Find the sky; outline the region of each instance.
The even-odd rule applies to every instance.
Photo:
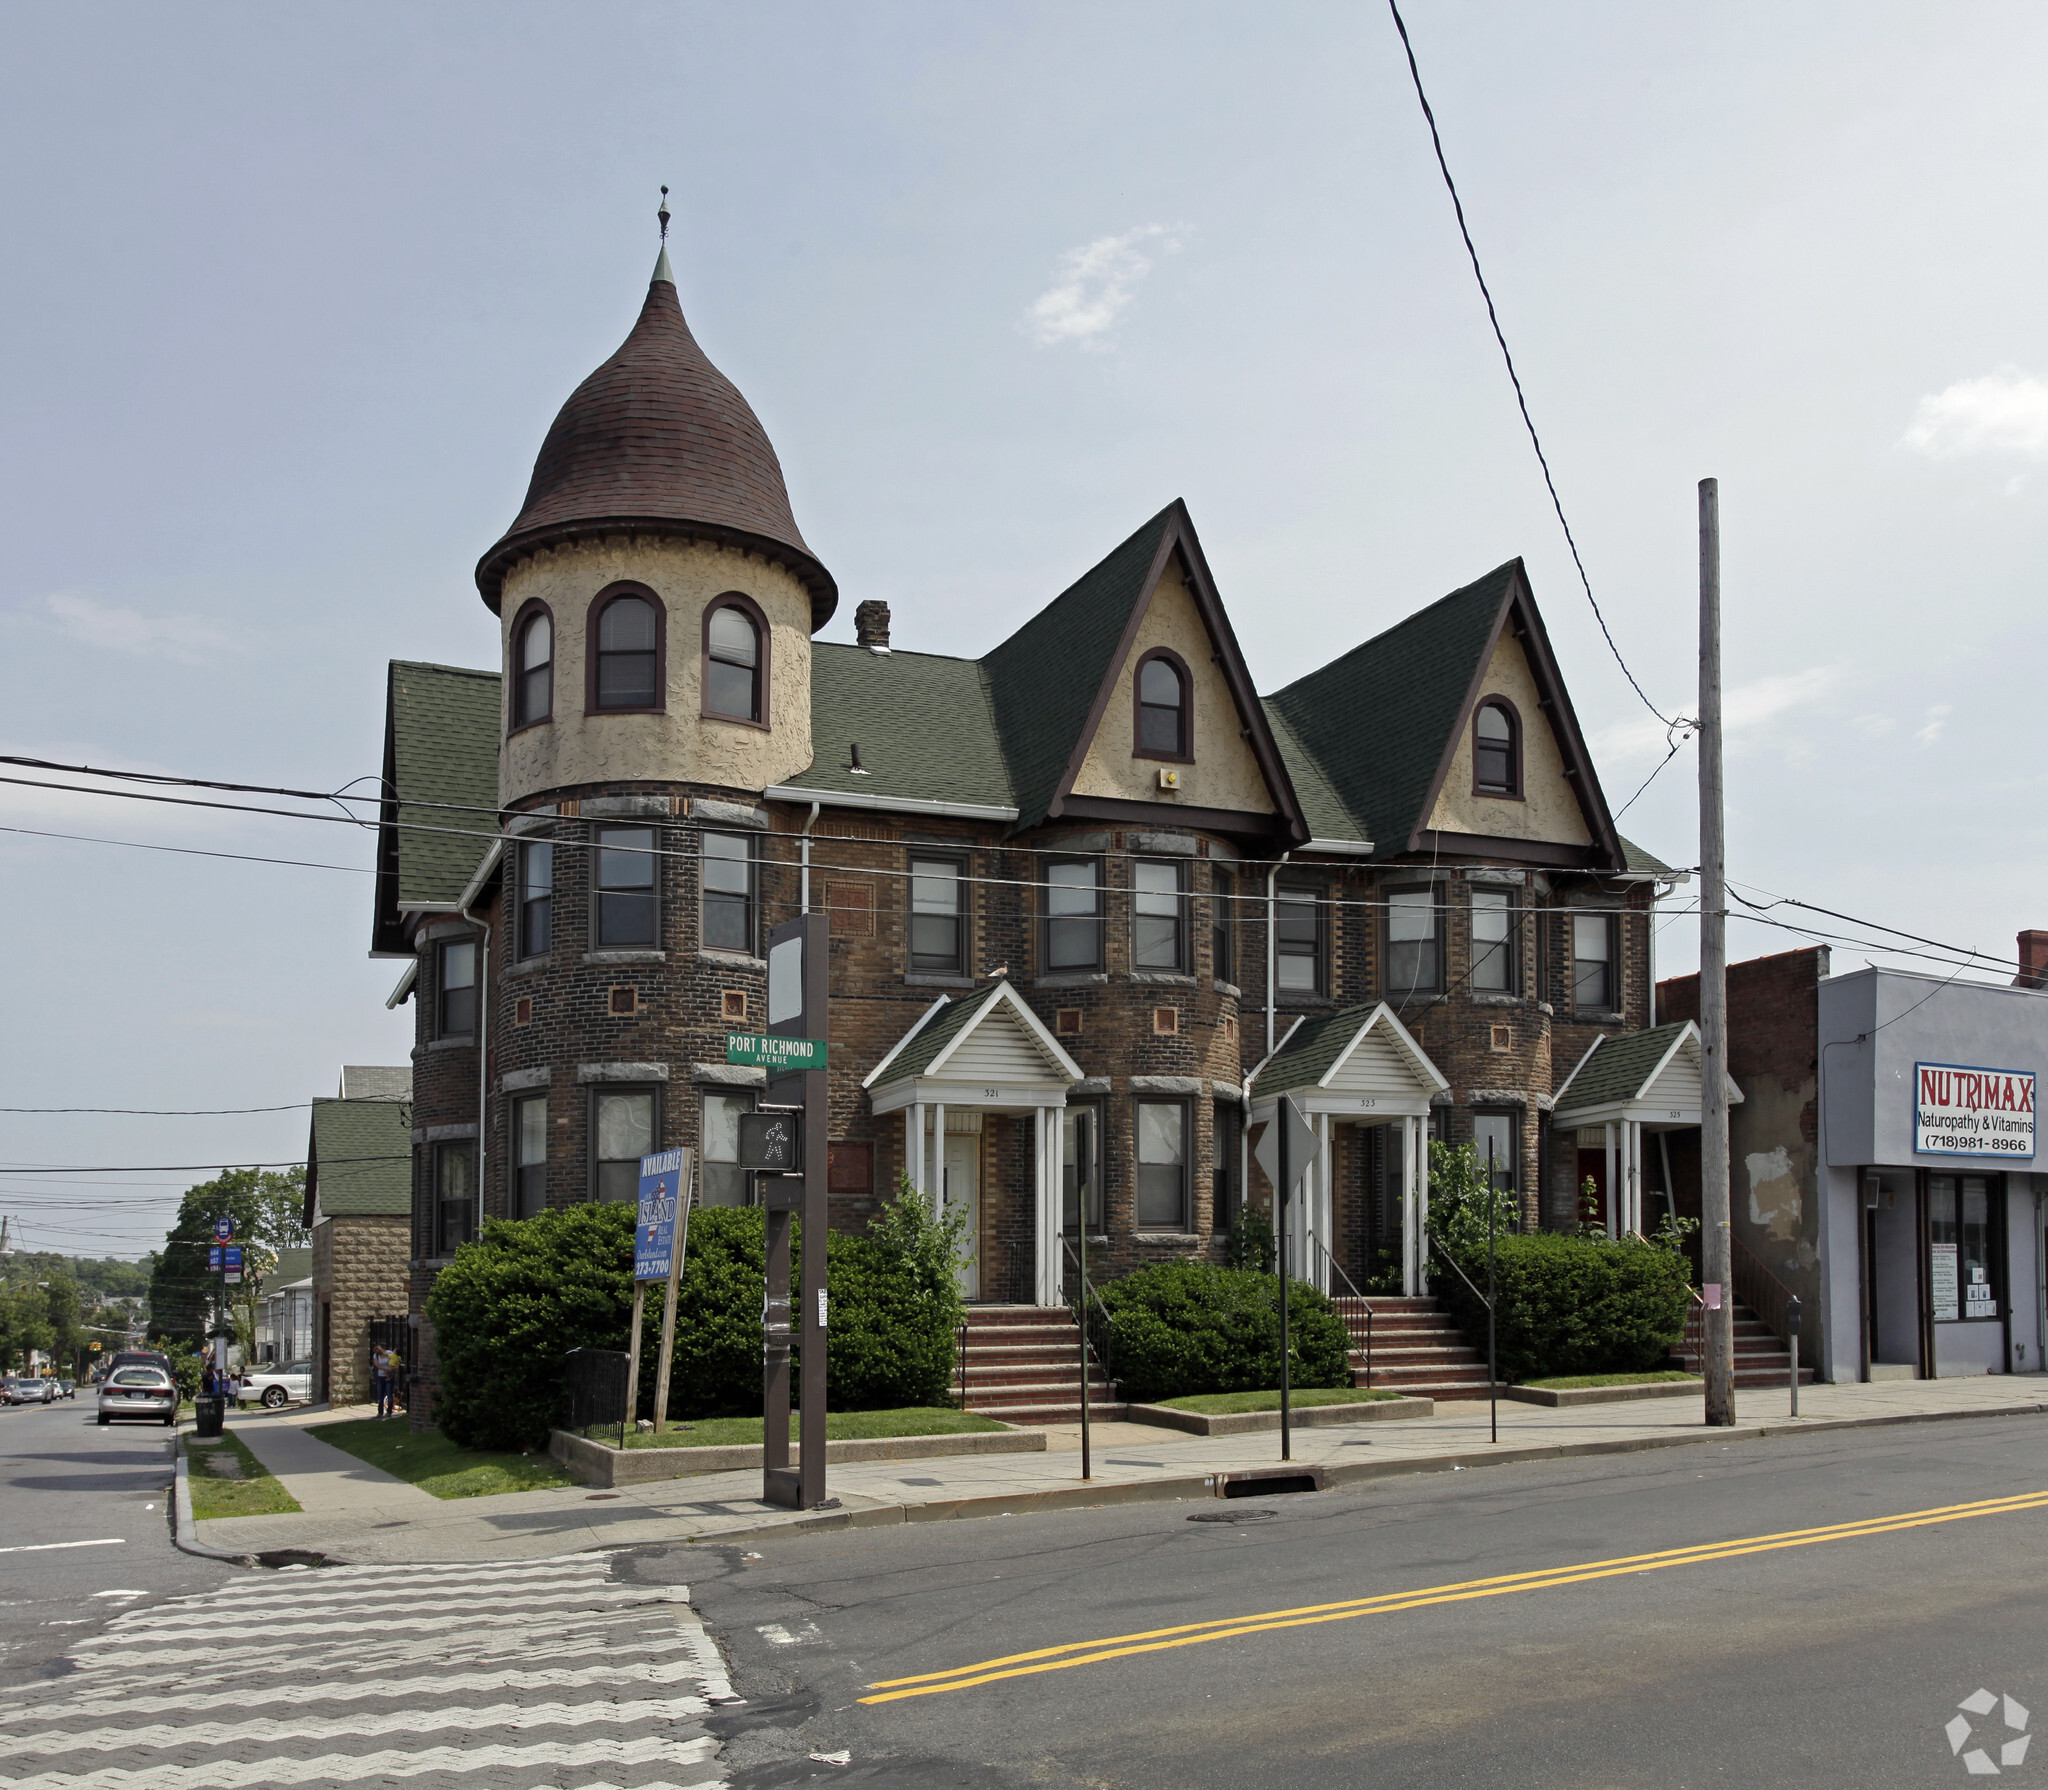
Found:
[[[843,593],[826,638],[849,639],[856,601],[889,600],[900,646],[977,656],[1171,499],[1186,498],[1260,689],[1270,691],[1507,559],[1523,556],[1615,809],[1665,757],[1665,734],[1602,642],[1531,453],[1386,11],[1305,3],[380,5],[19,5],[0,11],[0,520],[0,753],[326,791],[376,774],[389,658],[492,666],[497,638],[471,569],[515,513],[547,422],[638,314],[666,182],[680,295],[700,342],[754,403],[782,457],[798,522]],[[1410,3],[1407,20],[1466,211],[1588,574],[1625,660],[1665,716],[1696,707],[1696,481],[1719,478],[1723,521],[1730,878],[1755,901],[1787,896],[1975,951],[2004,980],[2017,928],[2044,924],[2040,757],[2031,753],[2048,467],[2045,11],[2029,5]],[[146,1249],[205,1164],[294,1161],[342,1063],[406,1061],[411,1013],[384,1007],[401,965],[369,958],[371,835],[355,827],[0,785],[7,952],[0,1106],[285,1109],[195,1117],[0,1112],[0,1204],[27,1243],[93,1254]],[[1622,830],[1674,865],[1696,862],[1695,757],[1684,749],[1627,810]],[[1697,920],[1674,911],[1658,935],[1659,974],[1693,966]],[[1735,958],[1799,946],[1805,936],[1746,919],[1730,926]],[[1861,942],[1836,947],[1835,969],[1916,960]],[[1780,907],[1772,915],[1869,941],[1869,931]]]

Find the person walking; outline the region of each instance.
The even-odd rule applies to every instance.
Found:
[[[376,1417],[381,1420],[395,1415],[395,1360],[391,1350],[380,1342],[372,1351],[372,1373],[376,1404]]]

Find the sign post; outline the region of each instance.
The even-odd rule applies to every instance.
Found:
[[[634,1247],[634,1300],[630,1338],[626,1402],[628,1423],[636,1423],[645,1289],[648,1282],[666,1282],[661,1348],[657,1365],[653,1423],[656,1434],[665,1430],[678,1286],[687,1235],[692,1151],[680,1148],[643,1156],[640,1164],[637,1223]]]
[[[768,955],[767,1028],[765,1034],[728,1034],[727,1062],[762,1066],[769,1071],[766,1107],[800,1110],[801,1124],[778,1127],[771,1112],[746,1130],[746,1140],[769,1160],[800,1164],[800,1172],[772,1174],[765,1181],[768,1226],[764,1308],[764,1501],[800,1510],[826,1506],[825,1461],[827,1306],[827,1159],[829,1128],[828,1056],[830,955],[827,917],[809,912],[770,931]],[[789,1349],[800,1348],[800,1463],[788,1465]],[[791,1224],[800,1210],[804,1243],[796,1311],[790,1313]]]
[[[1280,1309],[1281,1460],[1291,1460],[1291,1350],[1289,1285],[1290,1279],[1288,1215],[1295,1186],[1307,1173],[1321,1148],[1315,1129],[1291,1095],[1277,1100],[1274,1117],[1265,1128],[1254,1154],[1275,1193]]]

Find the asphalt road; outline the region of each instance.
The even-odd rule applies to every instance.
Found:
[[[1988,1763],[2048,1719],[2048,1421],[2032,1418],[1931,1423],[1390,1480],[1363,1491],[1268,1498],[1250,1522],[1190,1521],[1248,1505],[1179,1503],[894,1528],[666,1553],[723,1645],[744,1707],[718,1716],[733,1784],[1163,1787],[1550,1786],[1921,1786],[1968,1782],[1973,1749]],[[907,1677],[950,1687],[873,1703],[877,1684]],[[2044,1750],[1995,1774],[2013,1782],[2048,1776]],[[1310,1608],[1406,1593],[1363,1612]],[[1980,1689],[2015,1702],[1959,1712]],[[1671,1563],[1591,1564],[1672,1550]],[[2012,1498],[2016,1506],[1972,1515],[1953,1508]],[[1518,1587],[1471,1584],[1520,1573],[1539,1577]],[[1959,1716],[1971,1732],[1955,1747],[1945,1728]],[[1790,1537],[1848,1523],[1848,1535]]]
[[[176,1551],[169,1536],[168,1495],[173,1477],[169,1430],[158,1424],[97,1425],[94,1399],[83,1388],[77,1399],[46,1406],[0,1407],[0,1688],[68,1672],[63,1650],[120,1611],[217,1585],[235,1569]]]

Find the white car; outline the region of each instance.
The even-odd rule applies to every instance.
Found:
[[[289,1402],[308,1402],[311,1398],[312,1362],[304,1361],[282,1365],[251,1368],[242,1375],[241,1400],[256,1400],[269,1409],[279,1409]]]
[[[168,1425],[175,1424],[179,1395],[171,1378],[160,1369],[148,1366],[129,1366],[115,1369],[99,1388],[98,1422],[102,1427],[117,1419],[147,1418]]]
[[[43,1405],[52,1402],[56,1396],[55,1382],[29,1376],[8,1376],[0,1385],[0,1401],[12,1405]]]

